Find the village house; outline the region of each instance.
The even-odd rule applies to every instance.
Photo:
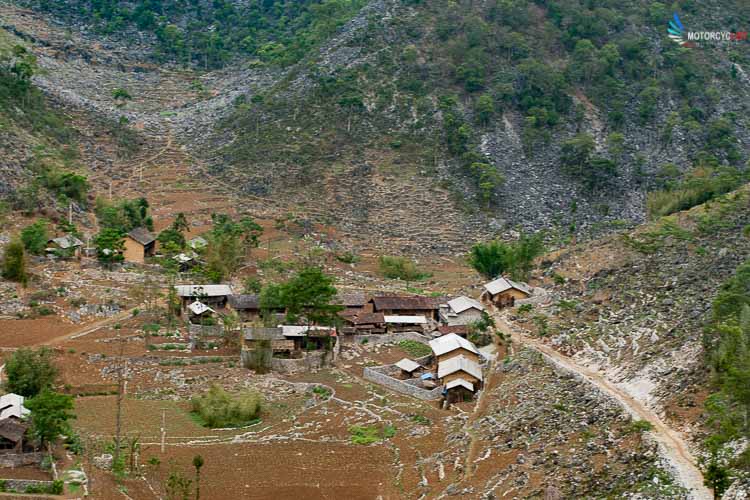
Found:
[[[372,313],[362,312],[355,314],[347,315],[342,311],[340,315],[343,321],[344,325],[341,332],[348,335],[361,334],[381,334],[386,332],[384,315],[381,313]]]
[[[331,301],[332,305],[340,306],[344,308],[341,312],[341,316],[349,316],[363,312],[368,299],[367,293],[363,291],[354,291],[344,290],[338,292],[337,296]]]
[[[80,258],[81,256],[83,246],[83,242],[74,236],[70,234],[51,239],[47,242],[48,246],[46,250],[47,252],[58,256]]]
[[[192,268],[197,264],[196,255],[192,252],[188,253],[181,253],[173,256],[173,259],[177,262],[178,266],[180,272],[185,272]]]
[[[479,352],[472,342],[455,334],[451,333],[437,338],[430,341],[429,344],[432,349],[438,365],[443,362],[458,356],[462,356],[478,364],[480,359]]]
[[[205,305],[215,310],[220,309],[224,309],[228,301],[228,297],[232,295],[232,290],[230,286],[221,284],[217,285],[177,285],[174,287],[177,295],[181,302],[181,307],[183,311],[187,310],[188,306],[194,302],[199,301]]]
[[[440,306],[439,315],[441,323],[448,326],[468,325],[481,319],[485,308],[480,302],[465,296],[461,296],[451,300]]]
[[[532,292],[528,286],[522,283],[516,282],[506,278],[501,277],[488,283],[483,286],[484,290],[480,298],[484,301],[488,301],[501,308],[515,305],[515,301],[527,298],[531,296]]]
[[[257,320],[261,317],[260,298],[260,294],[238,294],[229,296],[228,301],[229,308],[237,313],[241,321],[246,322],[252,322]]]
[[[416,296],[375,296],[370,299],[364,307],[365,312],[378,312],[388,316],[423,316],[429,320],[437,320],[438,307],[439,302],[430,297]]]
[[[154,235],[144,227],[138,227],[133,229],[125,235],[123,257],[126,262],[140,263],[144,263],[146,258],[155,255],[156,247],[156,239]]]
[[[483,378],[479,352],[473,343],[455,334],[450,333],[429,341],[437,363],[437,379],[444,387],[444,393],[447,403],[451,403],[471,399],[476,391],[480,389]]]

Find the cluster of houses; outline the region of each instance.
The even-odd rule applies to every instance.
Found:
[[[526,285],[504,278],[500,278],[484,285],[480,301],[464,296],[454,297],[434,297],[353,291],[340,292],[332,302],[343,308],[339,314],[343,325],[339,331],[345,335],[391,333],[406,331],[452,333],[465,337],[470,324],[481,319],[486,306],[481,302],[488,302],[500,307],[512,306],[516,300],[530,297],[532,292]],[[181,301],[183,311],[190,320],[199,323],[200,319],[222,312],[234,311],[245,324],[260,320],[261,311],[259,294],[235,294],[230,285],[220,284],[204,285],[178,285],[174,287]],[[275,311],[281,316],[284,311]]]
[[[332,302],[342,308],[340,312],[341,326],[284,325],[284,310],[275,311],[278,327],[259,327],[261,316],[260,298],[258,294],[234,294],[230,285],[176,285],[175,290],[180,299],[184,315],[193,324],[206,324],[206,319],[233,311],[243,324],[242,348],[244,355],[259,351],[262,345],[274,359],[301,359],[312,351],[330,349],[332,339],[363,338],[374,335],[413,332],[428,340],[433,354],[425,359],[413,360],[405,358],[394,365],[400,379],[409,381],[425,388],[442,387],[444,398],[450,403],[471,398],[481,388],[483,380],[482,370],[483,354],[467,339],[471,324],[481,320],[487,304],[502,307],[512,306],[519,300],[529,298],[533,293],[527,285],[505,278],[500,278],[485,284],[479,300],[464,296],[452,297],[432,297],[360,291],[342,291]]]
[[[155,234],[144,227],[135,227],[124,236],[122,255],[125,262],[140,264],[145,263],[146,259],[156,255],[159,243]],[[91,256],[95,255],[95,249],[86,247],[80,239],[71,234],[67,234],[62,236],[53,238],[48,241],[46,250],[47,254],[80,259],[82,255]],[[189,250],[173,257],[178,264],[182,272],[188,270],[199,261],[196,251],[207,245],[207,241],[202,237],[198,236],[186,242]]]

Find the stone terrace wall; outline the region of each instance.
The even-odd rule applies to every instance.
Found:
[[[0,454],[0,467],[6,467],[10,468],[28,465],[36,465],[42,462],[44,456],[44,452],[30,452],[28,453],[14,453]]]
[[[416,378],[401,380],[391,376],[397,373],[399,369],[394,365],[383,365],[375,367],[365,367],[363,374],[364,378],[370,381],[386,387],[392,390],[423,400],[439,400],[442,396],[442,387],[439,386],[433,389],[426,389],[421,386],[421,380]]]

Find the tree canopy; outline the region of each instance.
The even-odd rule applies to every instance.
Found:
[[[5,369],[6,378],[5,387],[7,391],[15,393],[25,397],[34,397],[45,389],[51,388],[56,379],[58,372],[52,361],[54,352],[47,348],[41,348],[37,350],[26,348],[20,348],[11,355],[6,362]]]
[[[337,319],[337,313],[342,307],[330,304],[338,292],[333,285],[333,278],[325,274],[319,267],[307,267],[302,269],[294,276],[284,283],[267,285],[261,290],[260,302],[261,308],[267,311],[282,308],[286,310],[286,320],[292,324],[296,323],[304,318],[309,324],[332,325]]]

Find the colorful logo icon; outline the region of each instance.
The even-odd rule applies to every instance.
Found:
[[[682,46],[688,46],[689,42],[685,39],[684,34],[685,30],[683,25],[680,20],[678,14],[675,12],[673,15],[673,19],[668,22],[668,35],[670,39]]]

